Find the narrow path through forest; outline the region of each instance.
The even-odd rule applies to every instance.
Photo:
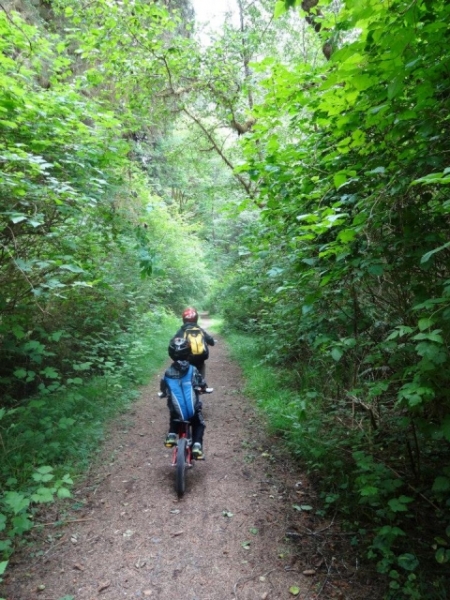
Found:
[[[143,390],[141,399],[112,425],[99,461],[76,491],[68,514],[52,514],[46,527],[36,533],[36,546],[15,555],[7,577],[4,593],[7,600],[81,600],[134,598],[204,600],[263,600],[291,598],[298,587],[297,598],[312,600],[318,598],[376,598],[374,591],[362,582],[356,568],[356,557],[348,555],[347,538],[334,530],[335,523],[317,521],[310,510],[298,511],[300,505],[315,507],[316,500],[304,477],[271,447],[249,401],[242,396],[242,382],[238,366],[229,359],[220,338],[207,363],[207,381],[216,390],[204,399],[206,461],[199,463],[188,472],[187,492],[179,501],[174,490],[174,473],[170,463],[170,452],[162,445],[169,419],[165,401],[158,398],[159,375]],[[70,522],[61,528],[50,524],[63,518]],[[204,318],[202,324],[207,330],[209,323]]]

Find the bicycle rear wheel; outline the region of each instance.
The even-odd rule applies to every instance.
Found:
[[[187,444],[187,438],[181,438],[178,442],[177,450],[176,471],[176,491],[179,497],[183,496],[185,489],[185,485],[186,483],[185,478],[186,474]]]

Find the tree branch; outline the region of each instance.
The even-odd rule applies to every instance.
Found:
[[[210,132],[200,120],[200,119],[193,114],[185,107],[183,107],[182,110],[201,130],[210,143],[212,147],[217,153],[225,163],[233,172],[234,177],[236,178],[245,190],[248,195],[253,199],[254,197],[254,192],[252,189],[251,184],[244,179],[240,174],[234,172],[234,167],[233,165],[218,144]]]

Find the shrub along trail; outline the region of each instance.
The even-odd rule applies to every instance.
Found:
[[[357,558],[334,522],[319,520],[315,515],[317,501],[304,476],[295,469],[281,452],[272,449],[274,441],[267,439],[250,403],[243,396],[239,368],[227,356],[226,349],[219,339],[207,364],[207,381],[216,390],[204,399],[206,461],[197,464],[187,474],[187,490],[183,499],[178,500],[174,490],[174,471],[170,464],[170,453],[163,445],[169,418],[165,400],[158,399],[159,377],[143,390],[141,399],[112,425],[98,461],[67,505],[46,515],[47,525],[34,530],[34,543],[15,555],[5,581],[3,594],[7,600],[80,600],[134,598],[204,600],[255,600],[293,598],[378,598],[377,594],[363,578],[357,567]],[[208,329],[205,319],[201,324]]]

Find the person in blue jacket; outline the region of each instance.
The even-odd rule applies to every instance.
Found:
[[[206,390],[207,386],[205,381],[195,366],[189,364],[190,346],[188,340],[175,336],[169,343],[169,354],[174,361],[165,372],[160,384],[160,389],[163,397],[167,397],[167,404],[170,412],[169,429],[165,442],[166,447],[171,447],[177,444],[177,425],[176,420],[189,420],[192,426],[192,454],[195,459],[200,460],[204,458],[203,451],[203,436],[205,428],[205,424],[202,412],[202,405],[197,389]]]

